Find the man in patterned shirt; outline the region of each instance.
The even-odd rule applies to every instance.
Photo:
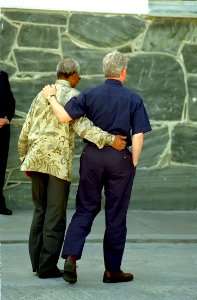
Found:
[[[121,137],[110,134],[93,125],[91,121],[85,117],[80,118],[74,122],[66,123],[59,122],[53,112],[51,107],[40,92],[33,101],[22,129],[18,143],[18,147],[19,157],[22,163],[21,170],[25,172],[31,178],[32,184],[32,196],[35,208],[29,238],[29,252],[32,265],[33,271],[38,273],[39,278],[46,278],[61,277],[62,275],[57,265],[63,241],[66,225],[66,210],[71,179],[75,132],[83,138],[91,142],[96,144],[99,149],[106,145],[110,145],[118,150],[124,149],[126,143]],[[62,106],[71,98],[79,94],[75,87],[78,83],[80,79],[79,73],[80,69],[78,62],[70,58],[59,61],[57,68],[57,74],[58,78],[55,84],[58,97]]]

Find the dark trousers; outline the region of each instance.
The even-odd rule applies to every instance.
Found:
[[[57,264],[61,250],[66,228],[66,211],[69,191],[70,183],[66,181],[50,175],[37,172],[31,172],[32,186],[32,195],[35,208],[29,236],[29,252],[33,270],[37,270],[41,273],[47,272],[53,269]]]
[[[132,158],[128,149],[122,151],[118,151],[110,147],[105,147],[100,150],[95,146],[88,144],[84,149],[80,159],[80,179],[76,201],[76,210],[69,225],[63,245],[62,257],[65,258],[69,255],[76,255],[79,260],[81,257],[86,237],[90,233],[92,224],[94,219],[101,209],[101,193],[104,186],[105,198],[106,198],[105,207],[105,231],[103,243],[105,269],[114,272],[119,271],[121,267],[121,263],[125,245],[127,229],[126,226],[126,216],[130,199],[133,181],[135,174],[135,169],[132,163]]]
[[[10,133],[10,125],[3,126],[5,127],[0,128],[0,207],[3,208],[5,207],[5,199],[3,195],[3,189],[5,177],[6,168],[8,156],[9,149]]]

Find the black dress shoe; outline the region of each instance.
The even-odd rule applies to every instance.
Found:
[[[7,215],[12,215],[12,211],[6,207],[2,208],[0,208],[0,214]]]
[[[64,269],[63,278],[66,282],[72,283],[72,284],[77,282],[77,278],[76,265],[76,261],[72,261],[66,260],[64,265]]]
[[[134,278],[133,274],[129,273],[125,273],[122,271],[116,272],[112,272],[106,271],[104,272],[103,281],[105,283],[112,283],[125,282],[132,281]]]
[[[56,268],[49,271],[45,272],[40,272],[39,270],[38,275],[38,276],[40,279],[55,278],[59,278],[63,276],[63,270],[58,270],[60,269]]]
[[[33,268],[32,271],[38,273],[38,268]]]

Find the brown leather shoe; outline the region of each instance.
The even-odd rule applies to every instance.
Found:
[[[66,260],[64,265],[64,269],[63,278],[65,281],[70,283],[73,284],[77,282],[77,278],[76,265],[76,261],[72,261]]]
[[[123,271],[117,272],[110,272],[106,270],[104,273],[103,280],[104,283],[110,283],[125,282],[132,281],[134,278],[133,274],[129,273],[124,273]]]

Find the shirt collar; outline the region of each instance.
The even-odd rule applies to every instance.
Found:
[[[107,84],[112,84],[121,85],[122,87],[122,85],[121,81],[114,79],[106,79],[104,83]]]
[[[56,84],[65,85],[63,86],[71,87],[70,82],[66,80],[58,79],[57,79],[55,83]]]

